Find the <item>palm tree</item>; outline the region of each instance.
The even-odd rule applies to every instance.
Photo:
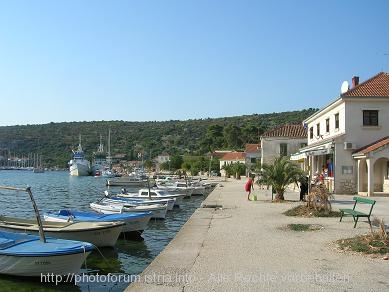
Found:
[[[285,156],[279,157],[274,160],[273,164],[265,164],[261,166],[263,170],[261,184],[271,185],[273,190],[276,194],[276,200],[284,200],[284,193],[288,185],[292,183],[297,183],[300,177],[303,176],[303,170],[297,165],[292,162]]]

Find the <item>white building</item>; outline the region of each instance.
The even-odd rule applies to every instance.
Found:
[[[297,157],[306,157],[311,176],[317,172],[326,174],[325,181],[330,190],[336,193],[372,195],[376,192],[388,191],[389,152],[388,148],[389,139],[385,139],[389,134],[389,74],[382,72],[360,84],[358,77],[353,77],[351,89],[345,88],[343,93],[334,101],[305,120],[304,124],[308,130],[308,145],[301,149]]]
[[[245,152],[238,152],[234,151],[232,152],[228,152],[223,155],[219,160],[220,171],[222,176],[225,176],[226,174],[224,167],[225,166],[236,163],[240,163],[245,164],[245,160],[246,154]]]
[[[303,125],[282,125],[266,132],[260,137],[261,143],[261,164],[272,164],[276,157],[285,156],[289,156],[294,153],[298,151],[298,149],[307,145],[307,132]]]
[[[255,144],[246,144],[245,147],[245,151],[246,155],[245,159],[246,171],[246,176],[248,176],[249,172],[253,169],[254,169],[256,164],[261,161],[261,144],[257,143]]]

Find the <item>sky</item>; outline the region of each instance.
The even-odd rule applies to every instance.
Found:
[[[0,126],[25,125],[80,121],[159,121],[201,119],[281,112],[324,107],[339,96],[342,82],[346,80],[351,84],[351,76],[359,76],[361,82],[383,71],[389,73],[389,0],[324,0],[320,1],[304,0],[118,0],[107,1],[91,0],[44,1],[0,0],[0,99],[1,103]]]

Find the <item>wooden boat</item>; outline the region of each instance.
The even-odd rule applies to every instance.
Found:
[[[167,204],[140,205],[132,206],[124,206],[124,204],[111,202],[98,201],[96,202],[90,203],[90,207],[94,210],[100,213],[109,214],[119,214],[127,212],[135,213],[138,212],[152,212],[152,218],[159,219],[163,219],[166,217],[167,209]]]
[[[94,247],[91,243],[78,241],[54,238],[46,238],[39,212],[34,199],[30,188],[23,189],[19,188],[0,186],[0,190],[19,191],[24,191],[28,193],[32,202],[35,213],[39,236],[13,232],[3,231],[0,232],[0,274],[19,276],[39,277],[43,274],[58,275],[66,275],[79,273],[81,266]]]
[[[122,230],[122,233],[129,233],[133,232],[140,235],[146,228],[149,221],[152,216],[151,212],[128,213],[118,214],[105,214],[93,212],[80,211],[74,210],[69,210],[63,209],[56,212],[48,212],[44,213],[44,217],[45,221],[66,222],[95,222],[118,221],[123,221],[125,224]]]
[[[147,189],[141,189],[136,193],[129,193],[124,189],[123,188],[122,193],[116,195],[119,197],[128,198],[141,198],[154,200],[155,199],[175,199],[175,205],[178,205],[182,203],[182,199],[187,195],[182,193],[180,194],[178,193],[174,194],[162,189],[155,188],[149,189],[145,188]]]
[[[103,198],[102,201],[105,202],[119,203],[124,205],[125,206],[144,205],[163,204],[167,204],[168,210],[169,211],[173,210],[175,205],[176,205],[176,199],[174,198],[158,199],[156,198],[152,199],[140,197],[128,197],[112,196],[108,196],[110,197]]]
[[[138,178],[140,177],[127,176],[124,176],[120,177],[112,179],[108,179],[106,183],[107,186],[118,186],[137,187],[147,187],[149,183],[148,179]]]
[[[89,242],[98,247],[109,246],[114,246],[123,228],[124,224],[122,221],[116,222],[55,222],[45,221],[41,224],[46,235],[58,238]],[[35,220],[31,219],[15,218],[0,215],[0,230],[6,230],[4,231],[32,234],[39,234],[39,227]]]
[[[26,234],[2,231],[0,234],[0,273],[15,276],[22,276],[39,277],[43,274],[67,275],[79,273],[81,266],[94,247],[93,245],[87,242],[76,241],[54,238],[46,238],[45,242],[41,241],[39,236]]]

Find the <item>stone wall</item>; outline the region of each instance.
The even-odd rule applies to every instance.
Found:
[[[338,186],[336,188],[336,193],[343,194],[353,194],[357,193],[357,186],[356,182],[350,179],[346,179],[348,180],[343,180],[337,181]]]

